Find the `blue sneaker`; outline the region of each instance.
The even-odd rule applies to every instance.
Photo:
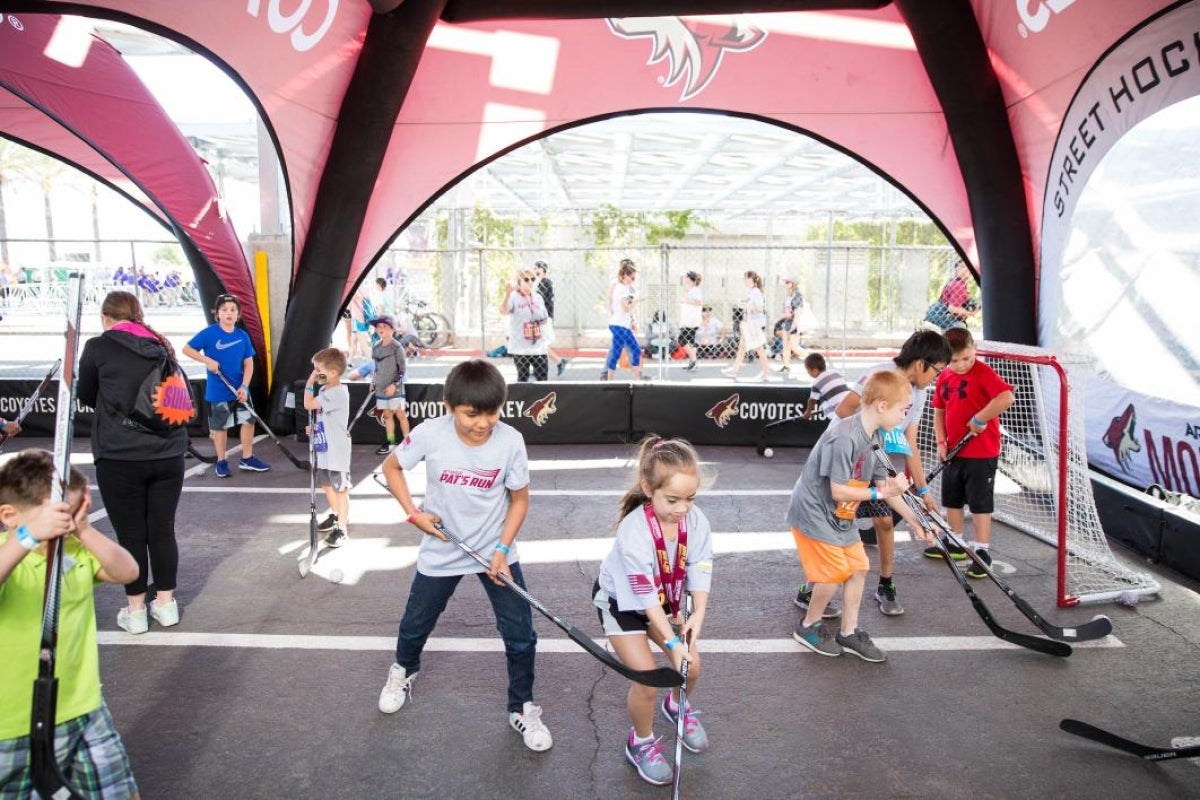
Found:
[[[229,478],[231,475],[230,467],[227,460],[218,460],[215,465],[215,475],[219,478]]]
[[[690,752],[701,753],[708,749],[709,743],[706,732],[699,719],[699,712],[694,709],[689,701],[685,706],[683,744]],[[674,701],[673,692],[668,692],[661,703],[660,708],[663,715],[677,730],[678,720],[678,707]]]
[[[254,455],[249,457],[240,459],[239,464],[239,469],[244,471],[265,472],[271,469],[270,465],[262,461]]]

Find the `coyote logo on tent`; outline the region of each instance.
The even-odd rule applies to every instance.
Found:
[[[740,401],[740,396],[737,392],[718,402],[705,413],[706,417],[712,419],[715,424],[720,428],[725,428],[733,418],[739,415],[738,408]]]
[[[766,39],[767,32],[753,23],[744,15],[727,17],[727,23],[715,32],[702,32],[701,27],[711,30],[715,25],[684,19],[680,17],[610,18],[605,20],[614,34],[625,39],[652,38],[652,49],[647,65],[653,65],[665,59],[668,63],[668,74],[662,81],[663,87],[669,87],[683,80],[680,102],[694,98],[707,88],[714,78],[726,52],[746,52],[754,49]]]

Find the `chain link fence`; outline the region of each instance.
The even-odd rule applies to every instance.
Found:
[[[614,248],[391,250],[374,274],[388,278],[399,309],[416,297],[446,318],[451,329],[451,347],[469,350],[490,350],[505,343],[509,327],[498,310],[507,283],[514,283],[519,270],[532,268],[536,261],[545,261],[553,288],[554,349],[603,349],[608,347],[608,294],[622,259],[629,258],[637,265],[635,331],[646,346],[656,314],[675,330],[679,323],[683,276],[690,271],[701,275],[704,301],[724,324],[724,336],[736,337],[737,304],[746,295],[745,272],[753,270],[763,278],[769,321],[782,317],[785,299],[784,278],[794,278],[817,322],[804,339],[819,347],[886,345],[901,340],[915,329],[951,274],[956,255],[950,247],[861,245],[840,243],[791,246],[673,246]]]

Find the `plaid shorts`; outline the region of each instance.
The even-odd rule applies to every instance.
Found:
[[[253,419],[248,410],[243,406],[232,401],[208,403],[208,425],[210,430],[223,430],[230,429],[238,425],[251,423]]]
[[[64,776],[73,787],[85,797],[106,800],[125,800],[136,795],[138,791],[126,752],[107,707],[103,702],[98,709],[57,725],[55,729],[55,755]],[[40,797],[34,792],[30,764],[30,740],[28,736],[0,741],[0,800],[23,800]]]

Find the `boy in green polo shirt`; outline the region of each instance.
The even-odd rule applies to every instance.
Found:
[[[55,750],[63,776],[84,796],[117,800],[139,796],[129,761],[101,693],[93,590],[96,582],[126,584],[138,578],[138,565],[130,553],[88,524],[89,502],[85,475],[72,468],[66,505],[50,503],[52,482],[56,479],[53,457],[43,450],[26,450],[0,467],[0,520],[7,530],[0,534],[0,684],[6,688],[0,695],[0,797],[27,797],[33,794],[29,736],[34,682],[37,676],[48,540],[64,536],[61,604],[56,665],[58,683]]]

